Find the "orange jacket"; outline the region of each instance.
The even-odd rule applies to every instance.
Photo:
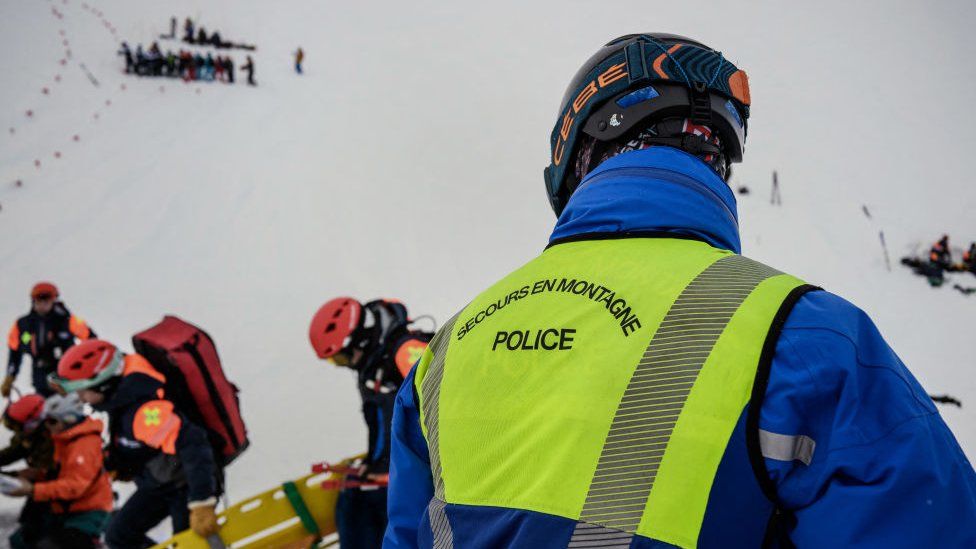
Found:
[[[50,501],[55,513],[71,513],[97,510],[111,512],[113,505],[111,482],[103,468],[102,437],[103,422],[88,417],[84,421],[60,433],[53,435],[55,467],[58,473],[55,480],[34,484],[33,500],[41,502]]]

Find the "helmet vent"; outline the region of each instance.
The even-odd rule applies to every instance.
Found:
[[[328,324],[325,330],[325,333],[329,333],[335,330],[337,325],[333,322]]]

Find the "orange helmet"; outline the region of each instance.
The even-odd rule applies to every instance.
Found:
[[[340,297],[331,300],[324,304],[315,314],[310,325],[309,332],[310,342],[318,357],[322,359],[327,359],[338,353],[349,344],[352,335],[359,326],[362,316],[362,305],[356,300],[350,297]]]
[[[32,288],[30,295],[32,299],[57,298],[59,297],[59,292],[56,286],[50,282],[37,282]]]
[[[23,426],[23,431],[29,433],[34,431],[40,423],[45,403],[45,399],[41,396],[36,394],[31,394],[25,396],[10,404],[4,413],[4,418]]]
[[[66,392],[72,392],[82,389],[97,387],[102,385],[116,375],[122,371],[123,355],[112,343],[96,339],[88,339],[70,348],[59,361],[56,375],[49,376],[49,380],[52,384]]]

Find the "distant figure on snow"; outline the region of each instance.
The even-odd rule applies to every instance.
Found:
[[[116,53],[124,57],[126,64],[125,73],[129,74],[129,73],[133,72],[134,64],[133,55],[127,43],[123,41],[121,45],[121,49]]]
[[[227,82],[231,84],[235,83],[234,82],[234,62],[232,57],[228,56],[225,59],[225,67],[227,75]]]
[[[930,249],[929,261],[933,266],[937,266],[941,269],[949,269],[952,263],[951,252],[949,249],[949,235],[943,235]]]
[[[249,54],[246,58],[246,63],[240,67],[242,70],[247,72],[247,80],[248,84],[252,86],[256,86],[256,82],[254,80],[254,63],[252,58]]]
[[[782,204],[779,185],[778,180],[778,175],[776,171],[774,171],[772,177],[772,188],[770,202],[771,205],[777,205],[781,206]]]
[[[177,23],[176,16],[170,18],[170,29],[168,34],[161,37],[162,38],[175,39],[176,35],[176,31]]]
[[[206,45],[209,39],[204,27],[200,26],[197,36],[197,43],[201,45]]]
[[[184,36],[183,40],[188,43],[194,43],[194,25],[191,19],[187,17],[184,23]]]
[[[969,272],[976,275],[976,242],[972,242],[969,248],[963,254],[961,263],[957,266],[956,270],[964,272]]]
[[[304,54],[303,50],[300,46],[295,53],[295,69],[298,74],[302,74],[302,63],[304,58]]]

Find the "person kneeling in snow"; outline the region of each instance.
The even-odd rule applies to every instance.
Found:
[[[13,548],[58,548],[73,549],[94,548],[108,520],[113,502],[111,482],[103,467],[102,441],[101,436],[103,425],[101,421],[86,416],[83,404],[77,395],[53,395],[45,402],[43,414],[45,426],[50,431],[54,445],[54,466],[49,480],[34,483],[22,478],[16,479],[21,485],[6,492],[11,496],[26,496],[36,503],[50,503],[50,508],[43,518],[43,528],[38,532],[17,531],[9,538]]]
[[[42,480],[49,470],[53,470],[53,448],[50,432],[43,427],[43,412],[45,401],[41,395],[31,394],[10,403],[3,414],[3,424],[13,433],[6,448],[0,449],[0,468],[24,460],[28,468],[9,473],[13,476],[31,481]],[[28,499],[25,503],[18,518],[19,530],[25,538],[32,535],[36,537],[43,531],[48,505]]]
[[[106,543],[113,549],[146,547],[153,545],[145,534],[169,514],[174,533],[190,528],[203,538],[215,535],[218,530],[215,508],[219,494],[217,478],[218,470],[205,430],[186,419],[164,395],[166,378],[139,354],[124,354],[110,343],[100,340],[89,340],[72,348],[59,362],[57,374],[51,378],[51,383],[66,392],[77,392],[82,401],[109,415],[110,446],[108,450],[107,467],[119,479],[133,478],[138,489],[114,515],[106,531]]]

